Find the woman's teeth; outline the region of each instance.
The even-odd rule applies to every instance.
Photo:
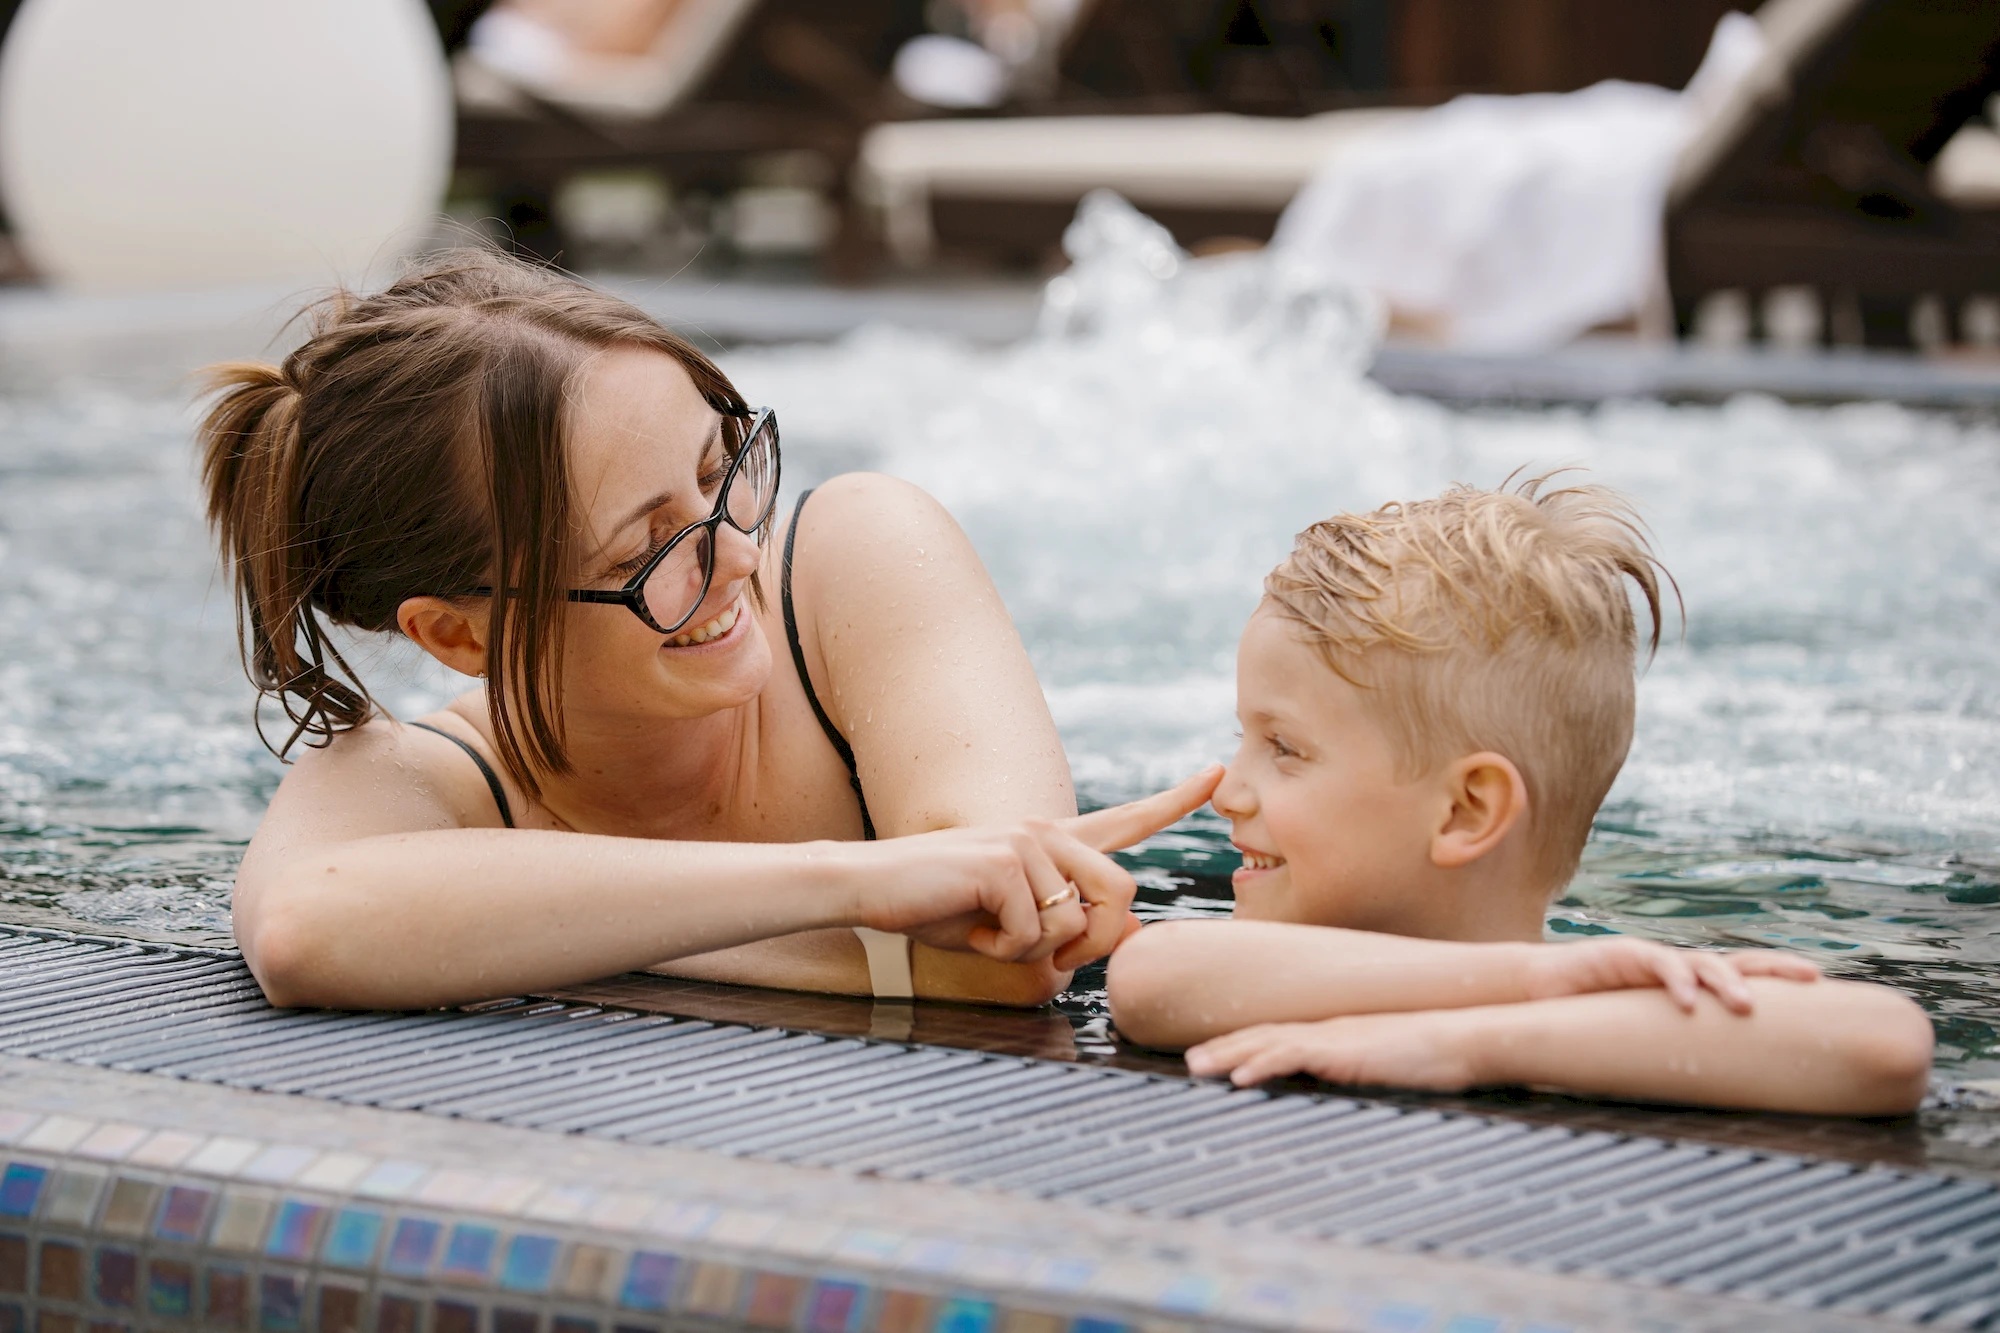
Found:
[[[1244,868],[1254,870],[1268,870],[1277,868],[1285,864],[1282,858],[1276,856],[1244,851],[1241,856]]]
[[[671,646],[685,647],[700,644],[719,637],[729,631],[737,621],[741,611],[741,602],[732,605],[713,619],[691,631],[669,639]]]

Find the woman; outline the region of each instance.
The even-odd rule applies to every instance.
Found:
[[[211,372],[219,394],[201,428],[209,512],[234,569],[247,670],[293,723],[280,755],[304,741],[241,865],[233,910],[237,940],[274,1004],[402,1008],[470,1002],[654,965],[683,976],[802,988],[1039,1004],[1061,990],[1070,968],[1108,952],[1128,929],[1132,879],[1103,853],[1148,835],[1206,801],[1219,769],[1136,804],[1076,819],[1066,761],[1021,645],[979,561],[947,514],[914,488],[877,476],[845,476],[780,509],[778,430],[700,353],[624,302],[507,258],[481,253],[449,257],[370,298],[334,297],[283,367],[234,363]],[[484,687],[409,725],[382,715],[329,640],[324,622],[402,635]]]

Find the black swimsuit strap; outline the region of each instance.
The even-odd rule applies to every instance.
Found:
[[[868,809],[852,748],[833,723],[818,698],[809,675],[798,632],[791,588],[794,544],[800,515],[813,490],[809,489],[800,495],[795,505],[786,537],[781,576],[781,604],[787,638],[798,677],[813,711],[826,735],[849,772],[851,782],[859,804],[865,839],[874,840],[876,835]]]
[[[449,741],[463,750],[483,775],[495,801],[504,826],[511,829],[515,827],[508,801],[498,775],[484,757],[470,744],[457,736],[435,726],[421,722],[410,722],[409,725],[428,731]]]

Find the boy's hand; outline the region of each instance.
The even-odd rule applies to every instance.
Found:
[[[1723,951],[1675,948],[1630,937],[1534,946],[1527,973],[1527,992],[1530,999],[1545,999],[1607,990],[1663,988],[1682,1010],[1693,1013],[1700,990],[1710,990],[1732,1013],[1749,1014],[1753,999],[1744,977],[1761,976],[1810,983],[1822,974],[1811,961],[1787,952],[1770,949]]]
[[[1249,1086],[1274,1078],[1303,1073],[1329,1083],[1459,1092],[1479,1082],[1465,1025],[1454,1011],[1417,1011],[1346,1016],[1317,1022],[1262,1024],[1212,1039],[1186,1051],[1186,1066],[1197,1076],[1228,1076],[1237,1087]]]

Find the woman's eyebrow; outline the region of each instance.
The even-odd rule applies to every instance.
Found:
[[[625,518],[618,523],[611,533],[613,539],[634,523],[640,521],[657,509],[671,502],[675,494],[671,488],[657,493],[643,501],[632,509]],[[700,456],[704,460],[719,442],[721,434],[721,419],[718,415],[710,432],[703,444]]]

